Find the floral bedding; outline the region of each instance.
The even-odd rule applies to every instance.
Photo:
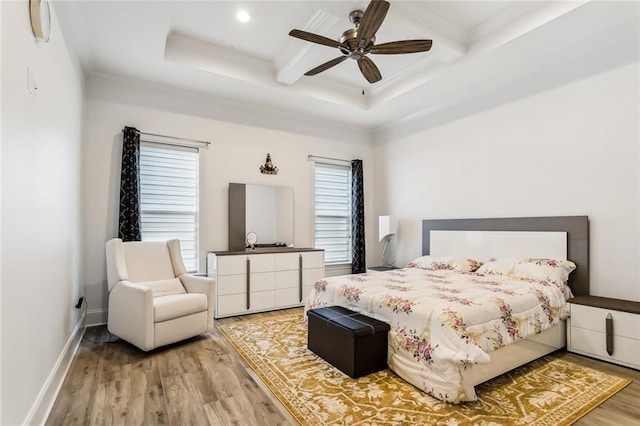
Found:
[[[454,403],[477,400],[474,388],[464,383],[472,364],[489,363],[491,351],[542,332],[569,316],[565,296],[565,284],[552,281],[468,272],[464,273],[448,270],[426,270],[418,268],[406,268],[391,271],[333,277],[318,281],[306,301],[305,310],[334,305],[340,305],[390,324],[388,367],[404,379],[438,399]]]

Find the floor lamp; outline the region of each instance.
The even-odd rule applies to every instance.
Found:
[[[394,217],[390,216],[379,216],[379,241],[384,241],[384,245],[382,251],[382,259],[385,267],[393,267],[394,265],[395,259],[390,260],[392,261],[387,260],[386,253],[388,245],[391,239],[395,234],[397,230],[397,223]]]

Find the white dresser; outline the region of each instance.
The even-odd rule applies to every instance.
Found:
[[[215,318],[219,318],[278,309],[301,306],[316,281],[324,277],[324,251],[319,249],[281,248],[283,249],[262,249],[241,251],[209,252],[207,256],[207,275],[216,279],[216,295]]]
[[[569,351],[640,370],[640,302],[636,302],[592,296],[579,296],[569,300],[571,311],[571,316],[567,322],[567,347]]]

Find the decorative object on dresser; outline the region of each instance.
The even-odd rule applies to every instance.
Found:
[[[572,352],[640,370],[640,302],[593,296],[578,296],[569,300],[571,311],[571,315],[567,324],[567,332],[568,336],[567,349]]]
[[[256,244],[258,240],[257,235],[255,232],[251,231],[247,233],[246,238],[246,242],[247,246],[246,246],[248,249],[255,250],[255,244]]]
[[[320,249],[306,248],[260,248],[253,250],[207,252],[207,275],[216,279],[217,283],[215,309],[215,317],[219,318],[291,307],[302,306],[304,300],[316,281],[324,278],[324,251]]]
[[[383,265],[387,267],[394,267],[395,259],[388,260],[386,255],[388,246],[391,239],[397,232],[397,223],[395,218],[391,216],[379,216],[379,241],[384,243],[381,255],[382,255]]]
[[[358,378],[387,368],[387,337],[390,327],[387,323],[362,315],[340,306],[331,306],[307,311],[308,321],[308,348],[352,378]]]
[[[271,158],[270,153],[267,153],[265,164],[260,166],[259,168],[262,174],[269,174],[274,175],[278,173],[278,169],[277,167],[273,165]]]

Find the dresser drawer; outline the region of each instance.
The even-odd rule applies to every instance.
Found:
[[[275,270],[275,255],[269,254],[263,254],[259,255],[249,255],[248,257],[250,261],[250,267],[251,273],[270,272]]]
[[[276,272],[276,289],[295,288],[299,288],[300,284],[300,273],[298,270],[290,271],[285,270]]]
[[[287,288],[285,289],[276,289],[276,305],[280,307],[293,306],[300,305],[300,288]]]
[[[275,273],[273,272],[252,273],[250,275],[250,293],[276,289],[275,288]]]
[[[217,318],[248,313],[247,306],[246,308],[247,303],[246,294],[235,294],[231,295],[218,295],[216,307],[215,316]]]
[[[303,259],[303,269],[321,268],[324,270],[324,251],[315,251],[313,252],[306,252],[302,253]]]
[[[324,268],[324,252],[320,251],[314,251],[310,252],[288,253],[274,255],[276,256],[275,263],[275,269],[280,271],[291,270],[298,270],[300,265],[300,257],[302,257],[302,265],[303,269],[320,268]]]
[[[247,307],[247,299],[246,294],[218,295],[217,300],[216,313],[215,317],[218,318],[229,316],[238,315],[273,309],[276,307],[276,301],[275,290],[267,291],[252,292],[250,295],[250,305],[248,310]]]
[[[216,283],[216,294],[219,296],[234,294],[246,294],[246,274],[241,275],[235,275],[219,276]]]
[[[222,295],[246,293],[247,289],[247,278],[246,273],[242,275],[234,275],[220,276],[217,281],[217,294]],[[275,276],[274,272],[265,272],[261,273],[250,273],[250,292],[256,291],[273,290],[275,287]]]
[[[226,275],[237,275],[246,273],[247,263],[246,264],[247,256],[216,256],[215,258],[213,267],[218,277]]]
[[[300,261],[301,253],[285,253],[275,255],[275,270],[280,271],[295,271],[299,270]]]
[[[262,311],[276,308],[276,301],[275,290],[270,291],[266,291],[252,292],[250,296],[250,311]]]

